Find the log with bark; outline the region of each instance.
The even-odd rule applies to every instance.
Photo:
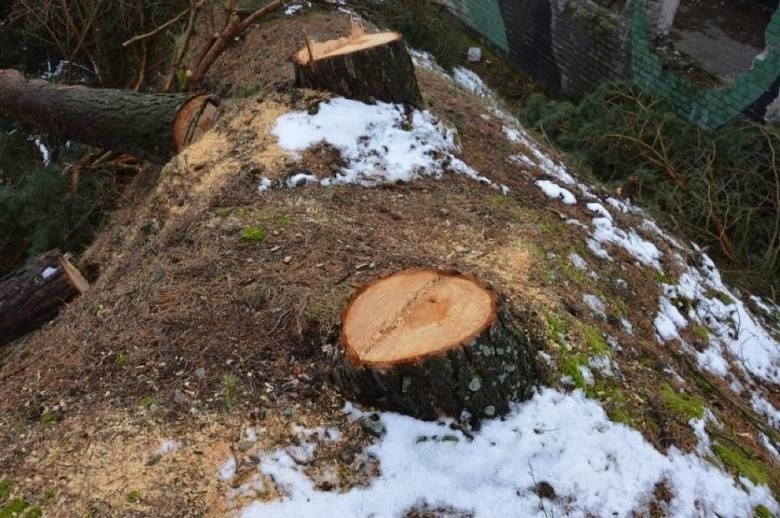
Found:
[[[63,305],[84,293],[90,285],[68,259],[69,258],[55,249],[39,256],[26,264],[23,268],[0,279],[0,346],[44,324],[57,315]]]
[[[0,116],[28,124],[40,132],[161,163],[165,162],[212,125],[217,99],[207,94],[146,94],[122,90],[102,89],[54,84],[41,80],[25,78],[16,70],[0,70]]]
[[[306,46],[294,56],[296,87],[324,90],[346,97],[367,102],[380,101],[395,103],[406,103],[419,108],[423,108],[423,101],[415,74],[414,66],[401,34],[393,32],[367,34],[361,27],[355,26],[349,36],[320,43],[310,41],[306,36]]]
[[[517,326],[494,292],[469,277],[454,272],[419,269],[404,271],[378,280],[360,289],[342,315],[342,329],[332,377],[347,399],[425,419],[433,419],[444,415],[462,419],[466,415],[477,418],[498,416],[509,411],[509,402],[528,399],[541,377],[536,361],[537,345],[527,332]]]

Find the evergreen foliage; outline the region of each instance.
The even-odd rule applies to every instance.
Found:
[[[66,167],[85,153],[84,147],[62,146],[60,150],[54,153],[50,164],[44,165],[34,143],[30,141],[25,130],[0,123],[0,274],[15,270],[27,258],[56,247],[69,252],[80,252],[91,240],[107,209],[111,208],[116,198],[116,175],[112,170],[86,171],[80,175],[77,188],[73,188],[73,180]]]
[[[726,262],[725,270],[735,273],[755,289],[768,295],[774,295],[780,287],[780,165],[777,154],[780,149],[780,130],[775,127],[763,127],[743,120],[713,132],[706,130],[677,116],[668,100],[652,96],[633,84],[614,83],[604,85],[578,103],[550,101],[537,94],[530,97],[521,111],[521,118],[557,147],[569,153],[596,178],[620,190],[622,194],[636,200],[660,219]]]

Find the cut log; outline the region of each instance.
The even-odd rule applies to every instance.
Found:
[[[423,107],[423,101],[416,78],[414,66],[401,34],[393,32],[366,34],[360,27],[355,27],[349,36],[321,43],[311,42],[306,37],[306,46],[294,56],[296,87],[324,90],[346,97],[367,102],[380,101],[395,103],[406,103],[419,108]]]
[[[55,317],[63,305],[84,293],[90,285],[69,260],[58,251],[54,250],[40,255],[19,270],[0,279],[0,346],[40,326]]]
[[[509,411],[509,402],[528,399],[541,378],[536,361],[537,348],[529,334],[516,327],[495,293],[469,277],[453,272],[422,269],[404,271],[371,283],[358,292],[342,314],[342,330],[332,377],[348,399],[356,399],[362,403],[424,419],[434,419],[442,415],[463,419],[464,413],[477,418],[498,416]]]
[[[28,124],[40,132],[157,162],[164,163],[212,124],[215,110],[216,97],[206,94],[146,94],[122,90],[102,89],[54,84],[41,80],[27,80],[16,70],[0,70],[0,116]]]

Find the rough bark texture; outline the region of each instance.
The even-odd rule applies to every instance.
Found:
[[[29,262],[25,267],[0,279],[0,346],[38,327],[56,316],[63,305],[80,295],[88,288],[88,284],[78,272],[59,251],[54,250],[46,253]]]
[[[443,415],[462,419],[466,411],[470,416],[480,418],[500,416],[508,411],[510,402],[528,399],[542,376],[536,361],[538,347],[527,330],[517,328],[507,310],[498,309],[497,317],[489,327],[468,343],[430,356],[416,358],[414,362],[380,366],[361,364],[348,350],[343,332],[336,355],[332,378],[348,400],[356,400],[364,404],[402,413],[423,419],[435,419]]]
[[[28,80],[14,70],[0,70],[0,116],[28,124],[41,132],[158,162],[165,162],[193,137],[204,109],[216,99],[202,94],[143,94],[124,90],[100,89],[52,84],[41,80]],[[176,120],[185,105],[189,105],[186,121]],[[174,135],[174,124],[187,130],[186,134]],[[198,109],[193,109],[193,104],[198,105]]]
[[[310,62],[299,57],[295,61],[296,86],[328,91],[346,97],[367,102],[380,101],[395,103],[406,103],[419,108],[423,107],[423,101],[416,78],[414,66],[402,37],[399,34],[397,39],[388,43],[347,53],[317,58]]]

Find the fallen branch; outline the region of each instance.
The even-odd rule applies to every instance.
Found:
[[[44,133],[158,162],[165,162],[210,126],[217,97],[206,94],[143,94],[123,90],[101,89],[53,84],[40,80],[27,80],[16,70],[0,70],[0,116],[25,123]]]

